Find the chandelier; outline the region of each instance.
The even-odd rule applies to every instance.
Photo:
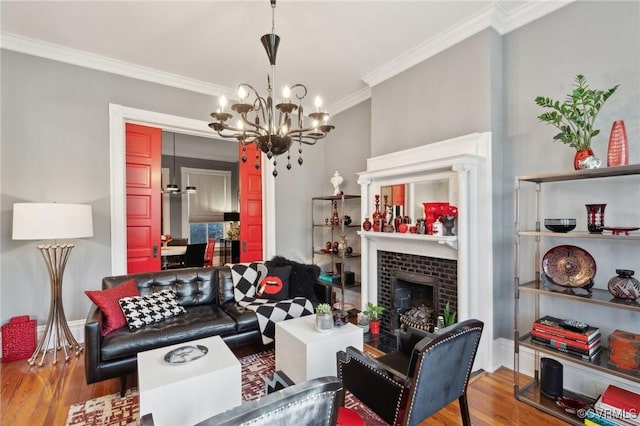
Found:
[[[327,124],[329,113],[320,111],[321,102],[319,96],[315,100],[316,111],[309,114],[310,123],[305,124],[302,101],[307,95],[307,87],[299,83],[283,89],[283,97],[281,102],[274,105],[273,93],[275,84],[275,64],[280,37],[275,34],[275,12],[276,0],[270,0],[272,11],[272,32],[262,36],[261,41],[271,64],[271,75],[267,75],[267,98],[260,95],[255,88],[245,82],[238,85],[239,102],[230,107],[239,117],[236,125],[228,123],[234,117],[231,113],[225,112],[226,100],[224,96],[219,99],[220,109],[210,114],[216,121],[208,125],[223,138],[236,138],[246,152],[246,145],[253,143],[274,163],[273,177],[278,175],[276,157],[287,152],[287,169],[291,170],[290,149],[294,141],[298,141],[299,165],[303,165],[302,152],[302,144],[313,145],[328,134],[335,127]],[[248,159],[244,154],[241,159],[245,163]],[[255,167],[259,169],[260,163],[256,160]],[[258,161],[260,153],[255,157]]]

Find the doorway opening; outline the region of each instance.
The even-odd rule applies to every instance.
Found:
[[[126,242],[126,203],[125,142],[125,123],[132,123],[161,128],[163,130],[208,138],[212,138],[212,132],[208,126],[208,122],[161,113],[127,107],[116,104],[109,104],[110,177],[111,217],[111,275],[119,275],[126,274],[127,269]],[[271,257],[275,254],[275,187],[272,179],[263,179],[263,198],[264,202],[263,215],[263,251],[265,259]],[[268,161],[262,169],[263,176],[270,176],[272,171]]]

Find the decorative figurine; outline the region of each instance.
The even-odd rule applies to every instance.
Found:
[[[334,174],[331,178],[330,181],[333,186],[334,190],[334,195],[337,196],[342,195],[342,192],[339,187],[343,182],[343,178],[342,177],[337,170]]]

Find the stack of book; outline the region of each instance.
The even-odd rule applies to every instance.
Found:
[[[566,326],[566,321],[561,319],[549,316],[545,316],[533,322],[531,337],[532,342],[541,345],[555,349],[560,352],[577,357],[586,361],[595,361],[602,353],[600,328],[584,325],[581,329],[571,325]]]
[[[329,283],[333,284],[341,282],[341,278],[339,274],[335,274],[335,275],[330,272],[322,272],[319,276],[319,280]]]
[[[640,426],[640,394],[635,393],[610,384],[605,391],[597,400],[594,404],[593,410],[589,410],[585,419],[585,425],[630,426]]]

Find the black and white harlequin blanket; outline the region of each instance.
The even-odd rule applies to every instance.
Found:
[[[256,289],[267,275],[269,268],[262,262],[253,262],[251,263],[239,263],[231,265],[231,273],[234,286],[234,298],[239,305],[256,313],[258,320],[263,342],[265,344],[271,343],[275,337],[275,322],[313,314],[314,308],[310,300],[300,297],[282,300],[273,300],[256,298]]]

